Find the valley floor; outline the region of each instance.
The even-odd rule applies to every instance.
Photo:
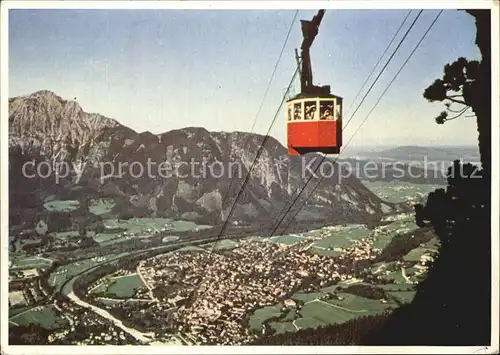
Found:
[[[98,265],[112,265],[118,260],[125,260],[141,252],[116,253],[70,263],[54,269],[48,278],[50,284],[70,298],[62,301],[50,301],[51,297],[39,297],[40,305],[30,308],[26,291],[10,291],[11,304],[23,297],[28,308],[18,313],[19,308],[11,309],[10,326],[34,323],[51,330],[49,343],[105,344],[129,341],[145,344],[153,343],[216,344],[241,344],[251,342],[261,335],[276,332],[293,332],[300,329],[345,322],[360,316],[380,313],[410,301],[414,292],[413,285],[426,271],[426,264],[437,245],[432,237],[403,255],[398,255],[390,262],[378,261],[396,236],[427,233],[417,230],[409,213],[389,218],[382,226],[371,230],[362,225],[353,225],[326,227],[306,232],[270,238],[257,236],[221,240],[214,244],[213,239],[180,245],[178,240],[172,242],[173,250],[166,250],[144,260],[136,266],[116,268],[108,275],[98,277],[85,287],[87,291],[76,294],[72,285],[83,275],[91,275]],[[74,324],[87,327],[88,331],[84,339],[73,340],[72,332],[78,332]],[[37,314],[52,311],[53,322],[48,326]],[[31,262],[38,263],[44,260],[33,257]],[[110,327],[108,332],[101,331],[103,326]]]

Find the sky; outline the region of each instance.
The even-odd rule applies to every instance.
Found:
[[[184,127],[199,126],[216,131],[250,131],[255,121],[254,132],[264,134],[268,131],[296,67],[294,48],[299,48],[302,40],[299,19],[310,20],[317,11],[299,10],[274,78],[259,115],[259,109],[294,15],[295,10],[118,10],[16,9],[9,12],[9,97],[27,95],[39,90],[49,90],[68,100],[75,98],[86,112],[96,112],[114,119],[138,132],[149,131],[156,134]],[[377,145],[475,145],[477,141],[475,118],[462,118],[438,126],[433,119],[444,109],[443,103],[430,103],[421,96],[425,88],[442,75],[444,65],[462,56],[471,59],[481,59],[475,43],[475,20],[463,11],[445,10],[392,86],[363,125],[357,130],[389,82],[437,15],[438,10],[430,9],[424,11],[387,68],[357,111],[353,113],[371,82],[352,106],[357,93],[407,14],[409,10],[338,10],[328,9],[311,50],[314,84],[331,85],[332,93],[344,98],[344,138],[351,147]],[[286,144],[285,111],[282,107],[269,134]],[[414,10],[372,78],[374,79],[418,13]],[[294,91],[298,92],[299,80],[295,80]]]

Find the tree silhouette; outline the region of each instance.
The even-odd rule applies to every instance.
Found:
[[[437,124],[442,124],[446,121],[458,118],[467,112],[473,106],[475,101],[477,101],[475,88],[479,72],[479,62],[475,60],[469,61],[465,58],[461,57],[452,63],[445,65],[443,79],[436,79],[424,92],[424,97],[431,102],[436,101],[444,101],[447,111],[443,111],[436,119]],[[460,105],[460,109],[454,109],[450,108],[455,104]],[[456,113],[452,118],[448,117],[448,112]]]
[[[490,163],[491,147],[491,93],[490,10],[467,10],[476,20],[476,42],[482,54],[481,62],[467,60],[463,58],[445,66],[443,78],[437,80],[424,91],[424,96],[431,101],[443,101],[449,111],[456,114],[449,119],[446,110],[436,120],[439,124],[459,117],[471,108],[476,116],[478,128],[482,170],[469,163],[463,164],[456,160],[448,170],[446,189],[438,189],[428,195],[426,205],[415,205],[416,223],[420,226],[432,226],[441,243],[439,251],[424,280],[417,285],[417,292],[411,304],[396,311],[383,328],[363,340],[365,344],[383,345],[388,344],[413,345],[468,345],[489,344],[491,327],[490,321],[491,313],[491,191],[490,187],[491,175]],[[467,288],[472,292],[464,292],[464,275],[474,275],[467,279]],[[457,110],[451,109],[452,104],[463,105]]]
[[[476,43],[480,50],[482,57],[481,61],[471,60],[461,57],[452,63],[445,65],[443,77],[434,81],[430,86],[425,89],[423,96],[431,102],[439,101],[444,103],[446,110],[441,112],[435,119],[437,124],[441,124],[465,115],[465,117],[475,117],[477,122],[479,146],[482,167],[486,170],[490,170],[491,133],[490,129],[491,121],[491,108],[489,104],[491,93],[491,70],[490,25],[491,21],[489,11],[481,10],[465,10],[475,18],[477,30]]]

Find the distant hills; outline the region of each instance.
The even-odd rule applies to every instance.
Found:
[[[443,147],[421,146],[397,146],[399,147],[379,148],[370,149],[366,147],[351,147],[347,153],[343,155],[340,161],[348,161],[350,165],[356,167],[357,172],[356,176],[362,180],[377,181],[401,181],[420,184],[438,184],[442,185],[446,184],[446,173],[448,169],[452,164],[454,160],[460,160],[478,165],[480,164],[480,158],[478,148],[469,146],[458,146],[454,147],[450,146]],[[376,166],[375,173],[373,173],[374,166]]]
[[[379,150],[370,150],[358,151],[356,155],[361,157],[365,157],[403,161],[415,161],[424,162],[425,160],[430,161],[436,161],[451,162],[457,159],[461,159],[466,161],[477,162],[480,160],[478,148],[476,147],[438,147],[416,146],[400,146],[397,147]]]

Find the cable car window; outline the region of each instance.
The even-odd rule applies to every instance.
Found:
[[[320,119],[323,120],[333,120],[334,118],[333,113],[334,115],[334,102],[332,101],[322,101],[320,105]]]
[[[305,120],[314,120],[316,115],[316,101],[307,101],[309,102],[305,102]]]
[[[299,102],[294,104],[294,120],[298,120],[302,119],[302,112],[301,103]]]

